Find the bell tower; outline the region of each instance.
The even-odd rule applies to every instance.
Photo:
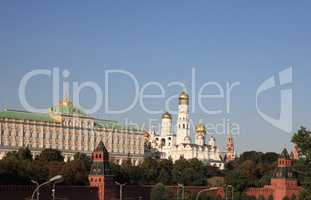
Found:
[[[235,159],[235,154],[234,143],[232,133],[229,131],[226,141],[226,160],[227,162],[232,161]]]
[[[113,181],[113,176],[111,175],[111,171],[109,163],[109,154],[103,142],[101,141],[93,152],[92,155],[92,161],[93,161],[88,179],[89,179],[90,186],[97,187],[98,189],[98,200],[107,200],[111,199],[113,195],[111,191],[114,186]]]
[[[189,113],[189,95],[184,91],[180,94],[179,98],[178,113],[177,124],[176,130],[177,144],[187,143],[191,142],[190,139],[190,132]]]

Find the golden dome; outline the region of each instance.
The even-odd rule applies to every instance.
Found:
[[[189,95],[184,91],[182,91],[179,97],[179,99],[189,99]]]
[[[179,97],[179,104],[189,104],[189,95],[184,91],[182,91]]]
[[[165,112],[162,116],[162,119],[165,119],[163,118],[168,119],[172,119],[172,117],[170,113],[169,112]]]
[[[72,103],[69,99],[67,95],[65,95],[63,100],[60,100],[59,102],[59,106],[67,106],[72,105]]]
[[[202,120],[200,120],[198,124],[197,124],[195,129],[197,134],[200,135],[204,135],[206,132],[206,128]]]

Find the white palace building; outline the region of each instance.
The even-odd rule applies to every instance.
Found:
[[[211,136],[206,144],[206,128],[202,121],[197,124],[195,128],[196,135],[195,136],[195,142],[191,142],[191,129],[190,125],[189,102],[189,97],[186,92],[182,92],[179,97],[178,113],[177,117],[176,130],[176,134],[173,133],[172,128],[172,115],[167,112],[162,115],[161,130],[159,134],[154,133],[150,136],[150,140],[152,148],[156,149],[160,154],[161,158],[166,159],[170,158],[175,161],[181,158],[188,159],[196,158],[210,165],[215,166],[221,169],[225,168],[224,167],[224,161],[217,146],[215,137]]]
[[[65,98],[56,105],[50,108],[47,113],[33,113],[24,111],[10,110],[5,110],[0,113],[0,160],[10,151],[16,150],[22,147],[29,147],[34,156],[39,154],[43,149],[50,148],[57,149],[61,151],[66,161],[72,159],[75,153],[80,152],[90,155],[100,141],[103,141],[111,156],[111,160],[116,163],[120,164],[124,161],[131,159],[132,163],[136,165],[144,159],[144,131],[122,126],[116,121],[97,119],[85,114],[78,109],[74,107],[72,102]]]

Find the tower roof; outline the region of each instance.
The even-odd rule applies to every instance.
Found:
[[[189,96],[186,91],[182,91],[179,97],[179,99],[189,99]]]
[[[100,141],[96,148],[95,148],[94,152],[101,152],[108,153],[108,151],[105,146],[103,142],[104,141]]]
[[[291,159],[289,154],[286,148],[285,147],[281,153],[279,158],[286,159],[286,160],[290,160]]]
[[[179,97],[179,104],[182,105],[188,105],[189,103],[189,95],[184,91],[182,91]]]
[[[91,168],[90,175],[107,175],[111,173],[111,171],[109,161],[109,154],[103,142],[101,140],[95,149],[92,155],[92,158],[93,162]]]
[[[172,115],[168,112],[166,112],[162,115],[162,119],[172,119]]]

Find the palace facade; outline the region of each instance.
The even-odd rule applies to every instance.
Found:
[[[176,135],[172,129],[172,115],[167,112],[162,115],[161,129],[160,133],[156,133],[150,134],[150,143],[153,149],[159,152],[161,158],[166,159],[171,158],[174,162],[182,157],[188,159],[196,158],[210,165],[215,166],[221,169],[225,168],[224,167],[224,159],[226,155],[222,156],[218,147],[216,143],[216,139],[213,135],[209,138],[206,144],[206,128],[203,122],[201,121],[196,125],[195,130],[195,141],[192,143],[190,118],[189,109],[189,97],[186,92],[182,92],[179,97],[178,112],[177,116],[176,129]],[[232,142],[232,146],[234,141],[229,141]]]
[[[51,148],[60,150],[64,154],[65,161],[73,159],[74,153],[81,152],[90,155],[100,141],[103,141],[111,156],[111,160],[119,164],[126,160],[131,159],[133,164],[137,164],[143,160],[144,156],[144,131],[122,126],[118,122],[114,121],[99,119],[94,118],[85,114],[74,106],[66,97],[56,105],[50,108],[47,113],[33,113],[24,111],[10,110],[5,110],[0,113],[0,159],[4,158],[7,152],[15,150],[22,147],[29,147],[35,157],[44,149]]]

